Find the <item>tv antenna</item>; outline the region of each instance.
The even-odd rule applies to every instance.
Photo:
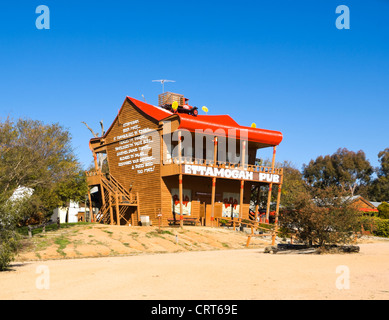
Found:
[[[165,82],[176,82],[172,80],[161,79],[163,80],[152,80],[152,82],[160,82],[162,85],[163,93],[165,93],[164,86]]]

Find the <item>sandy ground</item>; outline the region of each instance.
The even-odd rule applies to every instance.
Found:
[[[366,241],[360,245],[361,252],[357,254],[337,254],[315,255],[291,254],[263,254],[263,245],[253,249],[237,249],[221,246],[220,250],[205,251],[185,250],[173,253],[151,253],[112,257],[54,260],[15,262],[10,271],[0,273],[0,299],[99,299],[164,300],[179,299],[220,300],[229,299],[236,300],[253,299],[257,300],[272,299],[389,299],[389,241]]]

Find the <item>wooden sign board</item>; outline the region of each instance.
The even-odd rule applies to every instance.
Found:
[[[242,180],[263,182],[279,184],[281,179],[280,175],[276,174],[257,172],[239,169],[219,168],[207,166],[191,165],[184,164],[186,165],[182,165],[182,171],[184,174],[211,177],[233,179],[237,179]]]

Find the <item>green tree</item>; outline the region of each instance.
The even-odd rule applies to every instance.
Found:
[[[87,191],[86,180],[72,148],[70,133],[58,124],[47,125],[39,121],[21,119],[16,122],[7,119],[0,123],[0,191],[5,197],[9,197],[19,186],[33,189],[34,193],[29,200],[30,206],[30,212],[40,212],[46,216],[51,215],[53,209],[67,203],[69,199],[78,200],[83,198]],[[23,211],[28,215],[28,210]]]
[[[20,119],[15,122],[8,118],[0,122],[0,270],[4,270],[12,260],[17,248],[18,239],[16,231],[17,225],[25,222],[35,215],[40,214],[45,218],[50,216],[54,208],[67,204],[70,199],[77,201],[83,199],[87,191],[86,179],[84,174],[71,146],[71,138],[70,133],[57,123],[48,125],[41,122],[28,119]],[[33,190],[33,194],[25,197],[15,199],[11,196],[18,187],[25,187]]]
[[[389,177],[389,148],[387,148],[383,151],[381,151],[378,155],[379,161],[381,165],[381,166],[378,170],[378,175],[380,176],[384,176]]]
[[[378,206],[379,216],[381,218],[385,219],[389,219],[389,203],[385,202],[383,202]]]
[[[378,159],[380,163],[380,167],[376,169],[377,178],[373,181],[369,189],[369,195],[370,199],[377,201],[389,201],[389,148],[388,148],[378,154]]]
[[[320,156],[315,160],[311,160],[309,164],[303,166],[303,176],[307,183],[313,188],[317,188],[324,189],[328,187],[333,186],[340,188],[342,191],[347,192],[351,195],[355,195],[356,191],[363,190],[369,183],[374,170],[363,151],[353,152],[345,148],[339,149],[333,155]]]
[[[330,155],[320,156],[315,159],[310,161],[308,165],[303,164],[303,176],[308,185],[314,188],[319,188],[323,189],[332,185],[337,185],[336,175],[337,176],[335,168],[334,168],[332,159]]]
[[[283,206],[288,206],[292,204],[295,199],[295,194],[305,192],[307,189],[307,183],[303,180],[303,176],[301,172],[296,168],[295,168],[293,164],[287,161],[286,161],[280,165],[283,169],[283,180],[281,198],[281,202]]]

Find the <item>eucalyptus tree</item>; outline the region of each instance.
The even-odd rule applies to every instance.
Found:
[[[303,175],[306,182],[313,188],[317,188],[322,189],[333,186],[340,188],[342,191],[347,192],[352,196],[360,189],[367,187],[371,182],[371,178],[374,170],[369,161],[366,157],[365,153],[361,150],[357,152],[351,151],[345,148],[340,148],[333,155],[320,156],[313,160],[311,160],[309,164],[303,166]]]

